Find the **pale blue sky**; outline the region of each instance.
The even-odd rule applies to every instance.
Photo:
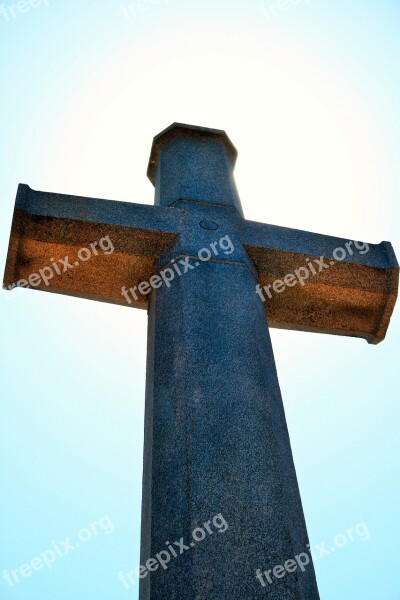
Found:
[[[8,2],[0,16],[1,96],[0,262],[4,266],[17,184],[22,181],[35,189],[152,204],[153,189],[145,174],[152,137],[175,120],[226,129],[240,153],[236,173],[245,215],[250,219],[372,242],[390,240],[400,255],[399,212],[400,179],[399,108],[400,4],[392,0],[320,0],[289,2],[286,9],[271,0],[260,1],[174,0],[144,3],[50,0],[22,13]],[[80,531],[107,515],[93,538],[54,562],[52,570],[45,568],[11,586],[0,577],[0,598],[6,600],[120,600],[137,597],[137,587],[125,591],[116,574],[136,568],[139,552],[143,410],[146,343],[146,312],[19,289],[0,293],[2,414],[0,419],[1,465],[0,573],[14,570],[69,538],[76,545]],[[398,354],[400,339],[398,309],[385,342],[375,348],[359,340],[281,331],[271,332],[311,544],[332,548],[334,537],[364,521],[371,534],[367,542],[358,538],[315,562],[321,600],[399,600],[398,541],[400,535],[398,457],[400,453]]]

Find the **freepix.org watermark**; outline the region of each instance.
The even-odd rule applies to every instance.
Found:
[[[68,255],[63,259],[57,259],[51,258],[50,261],[51,266],[45,266],[36,273],[30,274],[27,279],[23,279],[4,288],[7,290],[13,290],[15,287],[34,288],[44,284],[47,288],[55,275],[60,276],[69,271],[74,269],[94,257],[99,255],[99,249],[106,255],[111,255],[114,251],[114,247],[109,235],[96,242],[92,242],[88,247],[83,247],[78,251],[76,259],[70,259]]]
[[[309,6],[311,4],[311,0],[272,0],[269,2],[263,2],[260,6],[260,10],[263,15],[269,20],[278,17],[279,15],[287,12],[293,7],[301,5],[305,5]]]
[[[347,256],[353,256],[357,251],[361,256],[369,252],[369,244],[355,241],[350,241],[345,244],[345,247],[338,247],[332,253],[334,260],[327,260],[323,255],[318,259],[307,260],[306,266],[301,266],[292,273],[288,274],[283,279],[276,279],[273,283],[262,287],[258,283],[256,286],[256,292],[264,303],[268,300],[265,298],[273,299],[273,293],[281,295],[288,287],[291,288],[299,284],[304,287],[307,281],[313,277],[340,262],[344,261]]]
[[[201,542],[209,535],[213,535],[216,530],[220,534],[225,532],[229,526],[222,514],[218,514],[213,518],[204,523],[193,530],[191,535],[192,539],[186,544],[183,537],[178,541],[172,542],[168,541],[164,544],[169,548],[162,550],[156,554],[154,558],[149,558],[144,565],[140,565],[137,569],[126,574],[118,573],[118,579],[126,589],[132,587],[138,579],[144,579],[152,572],[157,571],[160,567],[166,571],[170,562],[186,552]]]
[[[263,572],[258,568],[256,572],[256,577],[262,587],[266,587],[274,583],[274,581],[282,579],[289,573],[293,573],[299,570],[303,573],[305,572],[312,559],[315,561],[333,553],[337,550],[357,541],[366,542],[371,538],[370,532],[365,522],[361,522],[355,526],[347,529],[345,533],[340,533],[335,536],[332,543],[328,549],[326,543],[322,542],[313,548],[308,544],[305,550],[294,557],[287,560],[283,564],[277,565]]]
[[[55,563],[83,545],[89,542],[103,533],[107,535],[113,533],[115,529],[113,524],[108,515],[104,515],[99,519],[88,526],[80,530],[77,535],[77,540],[74,544],[69,537],[62,541],[57,542],[52,541],[49,548],[43,551],[26,563],[10,571],[4,569],[3,574],[3,578],[11,588],[23,580],[31,577],[35,573],[45,569],[52,570]]]
[[[125,17],[130,19],[135,18],[144,13],[157,6],[164,4],[169,4],[170,0],[135,0],[131,2],[121,2],[121,12]]]
[[[36,8],[43,6],[48,7],[51,1],[47,0],[19,0],[18,2],[8,5],[4,4],[0,4],[0,13],[6,22],[10,22],[16,19],[20,15],[25,14],[31,10],[31,9]]]
[[[200,250],[196,257],[186,256],[171,260],[170,266],[162,269],[159,275],[152,276],[148,282],[144,281],[128,290],[126,286],[121,287],[121,294],[125,299],[128,304],[132,304],[132,299],[138,302],[139,298],[138,294],[146,296],[150,293],[152,289],[158,289],[165,285],[169,288],[176,276],[180,277],[199,266],[201,263],[210,261],[212,258],[220,256],[220,250],[226,255],[231,255],[234,251],[234,245],[228,235],[223,237],[218,241],[211,243],[209,247],[205,247]]]

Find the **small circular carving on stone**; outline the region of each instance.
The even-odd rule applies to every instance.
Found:
[[[216,222],[212,221],[202,221],[201,223],[200,221],[200,225],[203,229],[210,230],[216,230],[220,227],[219,226]]]

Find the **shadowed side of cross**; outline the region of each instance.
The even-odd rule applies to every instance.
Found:
[[[142,558],[144,562],[163,550],[167,541],[191,535],[191,530],[220,513],[230,525],[227,532],[201,544],[193,543],[179,560],[170,554],[171,566],[156,573],[149,567],[141,583],[140,599],[223,600],[234,597],[297,600],[315,600],[319,597],[310,556],[306,568],[291,569],[270,581],[271,575],[262,576],[259,567],[274,567],[307,551],[307,536],[267,325],[274,327],[361,337],[375,344],[384,339],[397,296],[399,267],[390,243],[375,245],[245,221],[233,177],[236,150],[223,131],[174,124],[154,139],[148,174],[156,189],[155,206],[150,206],[39,192],[21,184],[17,195],[4,283],[7,288],[16,285],[136,307],[149,309],[149,322],[142,525]],[[174,274],[174,282],[157,277],[168,269]],[[108,239],[107,252],[101,252],[103,240]],[[206,261],[198,251],[207,248]],[[127,304],[126,290],[134,290]]]

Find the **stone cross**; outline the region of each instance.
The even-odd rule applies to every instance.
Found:
[[[397,296],[398,265],[390,242],[372,245],[245,220],[233,176],[237,152],[225,132],[176,123],[154,138],[148,174],[155,187],[155,206],[38,192],[20,184],[16,201],[4,283],[8,289],[16,285],[149,310],[144,460],[140,589],[140,600],[257,600],[317,600],[318,593],[268,327],[273,327],[360,337],[374,344],[384,339]]]

